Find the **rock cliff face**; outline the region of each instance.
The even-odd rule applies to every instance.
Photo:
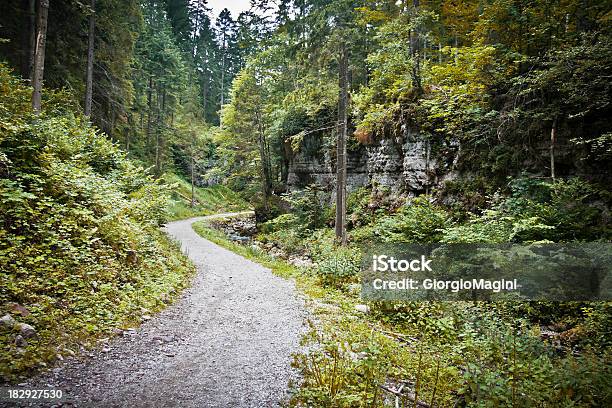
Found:
[[[347,190],[351,192],[360,187],[369,185],[389,188],[392,192],[415,193],[425,192],[435,181],[433,176],[438,165],[435,160],[431,160],[428,142],[417,133],[406,129],[403,142],[387,139],[378,140],[367,146],[353,147],[347,151]],[[335,182],[335,152],[333,148],[324,148],[311,140],[305,143],[306,148],[302,149],[290,160],[288,178],[288,189],[296,190],[310,184],[318,184],[332,190]]]
[[[317,151],[309,151],[305,149],[301,149],[290,161],[287,182],[289,190],[298,190],[310,184],[318,184],[331,191],[334,185],[336,176],[335,153],[332,149],[321,149]],[[368,155],[365,147],[362,146],[355,150],[349,150],[347,153],[347,187],[350,192],[369,183],[368,168]]]
[[[478,172],[485,177],[502,179],[508,175],[525,174],[537,178],[546,178],[550,176],[550,146],[546,139],[537,140],[527,149],[525,143],[497,151],[498,147],[493,145],[479,153],[470,151],[470,155],[462,154],[458,141],[439,141],[435,146],[416,130],[405,127],[400,140],[388,137],[376,140],[366,146],[350,142],[347,154],[347,189],[349,193],[362,186],[387,187],[392,194],[419,195],[443,187],[446,181],[468,181],[478,179]],[[322,136],[314,135],[303,141],[301,149],[291,158],[288,168],[287,186],[289,190],[298,190],[310,184],[317,184],[325,188],[333,194],[335,181],[335,146],[325,145]],[[588,159],[588,151],[569,142],[573,134],[569,133],[563,137],[559,137],[555,149],[555,164],[557,177],[579,176],[605,184],[610,184],[610,176],[601,171],[600,163]]]

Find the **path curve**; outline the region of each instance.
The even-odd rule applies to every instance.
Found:
[[[208,216],[169,223],[164,229],[181,243],[183,249],[197,266],[198,272],[191,287],[185,291],[179,300],[136,330],[111,341],[107,349],[94,352],[91,358],[73,360],[33,381],[31,385],[48,385],[65,389],[78,406],[130,407],[276,407],[287,400],[290,380],[295,380],[296,374],[290,366],[292,353],[298,351],[305,313],[293,283],[272,274],[270,270],[202,238],[192,230],[192,222],[231,214]]]

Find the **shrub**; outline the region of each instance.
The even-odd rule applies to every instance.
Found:
[[[315,231],[310,238],[306,240],[306,246],[312,259],[316,264],[314,271],[323,285],[329,286],[342,287],[342,285],[355,281],[361,268],[362,254],[358,247],[344,246],[337,245],[333,231],[328,229]]]
[[[511,183],[512,194],[498,203],[490,210],[486,210],[480,215],[472,214],[469,220],[462,225],[450,226],[442,231],[442,242],[484,243],[525,242],[544,241],[561,242],[602,239],[610,236],[610,228],[603,218],[603,211],[591,204],[596,199],[603,200],[607,195],[606,191],[598,189],[584,180],[577,178],[566,180],[559,180],[553,183],[535,179],[519,179]]]
[[[386,242],[422,243],[437,242],[442,238],[442,230],[450,225],[451,221],[450,217],[445,210],[431,202],[429,196],[420,196],[411,200],[394,215],[384,217],[376,223],[374,234]]]
[[[303,239],[300,233],[300,222],[298,217],[294,214],[283,214],[258,226],[259,233],[257,237],[258,240],[265,243],[272,242],[279,246],[285,252],[290,254],[304,251]]]
[[[275,218],[264,223],[259,226],[259,231],[263,234],[268,234],[288,229],[293,228],[299,224],[299,218],[294,214],[283,214]]]
[[[596,201],[607,202],[609,207],[609,192],[600,189],[583,179],[576,177],[566,180],[558,180],[554,182],[528,179],[517,179],[511,183],[512,195],[501,204],[501,209],[519,219],[537,218],[542,224],[552,227],[547,229],[532,231],[525,229],[517,237],[521,240],[541,240],[545,239],[557,242],[588,240],[610,237],[610,226],[602,220],[602,210],[592,204]]]
[[[324,285],[340,287],[344,284],[351,282],[355,279],[360,270],[362,257],[361,252],[356,248],[339,246],[325,256],[320,258],[317,264],[316,273],[321,281]]]
[[[353,228],[370,224],[374,218],[373,209],[370,205],[372,197],[371,193],[366,187],[361,187],[347,196],[347,228]]]

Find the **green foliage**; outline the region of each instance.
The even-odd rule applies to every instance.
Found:
[[[590,121],[587,133],[577,132],[580,136],[572,138],[572,143],[582,144],[586,143],[591,145],[590,159],[596,161],[605,161],[607,156],[607,144],[605,134],[610,130],[604,118],[610,113],[610,95],[606,90],[608,85],[606,79],[612,72],[612,42],[608,34],[596,30],[591,32],[581,33],[576,40],[559,46],[548,51],[545,56],[537,58],[531,61],[534,68],[527,74],[514,79],[510,90],[512,97],[521,102],[509,114],[514,119],[503,126],[506,133],[514,132],[535,131],[545,132],[555,118],[567,127],[572,127],[583,121]]]
[[[315,264],[311,273],[333,301],[319,313],[323,321],[306,336],[304,340],[311,350],[297,356],[294,363],[304,375],[304,382],[293,398],[292,404],[349,407],[365,404],[385,407],[384,398],[395,398],[380,387],[397,388],[401,381],[421,401],[438,406],[453,406],[459,403],[468,406],[598,406],[609,404],[610,369],[609,328],[610,311],[608,303],[508,302],[491,304],[463,302],[385,302],[370,304],[372,314],[358,317],[351,315],[355,299],[348,288],[355,282],[361,255],[353,246],[337,247],[332,229],[322,228],[307,236],[306,246]],[[495,243],[543,240],[573,241],[580,236],[602,237],[601,230],[592,230],[603,223],[598,201],[607,199],[606,191],[579,178],[551,182],[539,179],[520,178],[510,182],[510,196],[495,195],[491,202],[492,208],[462,221],[453,221],[449,212],[425,196],[411,200],[394,214],[386,215],[393,205],[381,205],[375,192],[361,190],[351,196],[348,207],[357,227],[351,231],[351,241],[391,240],[402,242],[484,242]],[[266,228],[296,231],[300,218],[292,213],[267,224]],[[564,332],[548,340],[542,340],[540,324]],[[566,230],[559,220],[572,227]]]
[[[132,78],[133,49],[138,33],[142,27],[141,2],[137,0],[97,0],[95,10],[95,63],[93,69],[94,84],[92,121],[107,133],[118,136],[124,131],[134,92]],[[44,84],[45,88],[68,89],[72,92],[70,98],[64,100],[72,105],[82,104],[84,99],[88,44],[88,22],[91,12],[88,1],[57,1],[50,5],[46,41]],[[14,2],[5,2],[0,5],[0,26],[2,26],[2,36],[9,38],[5,44],[0,44],[0,61],[7,62],[23,78],[29,78],[29,60],[30,45],[27,40],[30,31],[28,3]]]
[[[456,225],[445,229],[442,241],[447,242],[462,242],[466,243],[483,242],[493,243],[545,241],[559,242],[582,241],[605,239],[610,236],[610,228],[604,221],[605,216],[600,206],[595,205],[596,201],[605,202],[609,199],[606,191],[579,178],[550,182],[541,180],[524,178],[513,180],[510,184],[512,195],[496,204],[493,209],[484,211],[480,216],[474,215],[464,224]]]
[[[264,223],[259,226],[259,231],[264,234],[267,234],[280,231],[287,230],[294,228],[299,224],[299,219],[296,214],[289,213],[287,214],[283,214],[271,220]]]
[[[305,248],[303,238],[302,229],[298,219],[292,214],[283,214],[273,219],[262,224],[259,227],[260,234],[257,235],[257,239],[264,243],[273,243],[287,253],[302,253]]]
[[[93,337],[110,333],[113,328],[138,322],[140,315],[158,310],[171,301],[186,284],[193,269],[189,262],[158,228],[167,218],[166,207],[170,190],[127,159],[119,149],[83,120],[64,108],[64,95],[48,92],[43,112],[35,117],[29,106],[29,90],[13,78],[4,66],[0,66],[0,100],[15,99],[10,105],[2,104],[0,148],[5,166],[0,174],[0,304],[19,303],[32,311],[26,321],[37,329],[39,335],[20,352],[16,351],[13,334],[0,334],[0,363],[2,377],[8,380],[79,349],[80,345],[90,345]]]
[[[330,285],[338,287],[349,282],[354,281],[361,268],[361,253],[358,249],[350,247],[337,247],[326,253],[318,253],[315,258],[317,263],[316,274],[324,285]]]
[[[225,105],[222,112],[223,122],[223,127],[219,132],[217,140],[220,145],[220,154],[225,160],[224,174],[229,174],[228,183],[234,189],[246,191],[250,194],[261,191],[266,163],[262,162],[262,157],[268,148],[265,139],[268,119],[264,110],[263,101],[266,96],[266,88],[258,82],[258,73],[253,69],[242,71],[235,79],[231,97],[232,103]],[[240,146],[239,150],[236,146]]]
[[[315,274],[324,286],[342,287],[347,284],[356,281],[358,273],[361,269],[362,253],[359,248],[352,246],[345,246],[337,245],[335,239],[330,230],[319,230],[310,236],[306,242],[306,246],[311,257],[316,266],[314,269]]]
[[[586,317],[584,324],[585,333],[583,342],[590,346],[595,350],[604,350],[612,348],[612,304],[609,302],[599,302],[587,305],[582,308],[582,311]]]
[[[380,334],[371,332],[369,337],[363,335],[370,330],[364,323],[359,323],[343,321],[339,330],[320,332],[313,326],[304,339],[305,345],[316,345],[316,349],[307,355],[301,354],[295,357],[294,365],[301,370],[305,382],[292,399],[292,406],[311,406],[352,407],[367,403],[371,406],[381,406],[384,399],[379,387],[385,380],[391,365],[388,356],[392,345],[390,341]]]
[[[318,185],[309,185],[302,190],[296,191],[286,195],[285,198],[291,206],[292,213],[296,215],[299,226],[305,234],[322,227],[327,220],[325,216],[326,208],[325,202],[328,198],[328,194]]]
[[[374,206],[370,205],[372,199],[372,195],[370,190],[364,187],[362,187],[349,194],[347,200],[347,211],[348,229],[370,224],[374,219],[372,212]]]
[[[443,235],[443,242],[456,243],[500,243],[509,242],[514,236],[514,218],[507,216],[500,215],[500,212],[493,210],[486,210],[479,216],[474,215],[464,224],[453,226],[444,230]],[[540,229],[551,228],[537,223],[537,219],[532,219],[528,220],[520,220],[521,223],[529,222],[531,227],[536,227]]]
[[[163,180],[172,190],[171,198],[168,209],[169,213],[169,219],[174,220],[183,219],[198,216],[208,215],[221,212],[236,212],[246,210],[250,207],[242,198],[239,194],[222,185],[215,185],[207,187],[195,186],[195,206],[191,208],[191,185],[181,177],[173,173],[165,173]]]
[[[425,196],[419,196],[406,203],[396,214],[384,217],[377,222],[373,232],[384,242],[396,242],[415,243],[438,242],[442,236],[442,229],[450,225],[450,218],[445,210],[431,202],[429,197]]]
[[[488,305],[460,302],[448,303],[421,303],[397,305],[396,314],[405,311],[404,317],[389,314],[389,310],[370,318],[356,318],[344,310],[330,317],[323,315],[324,322],[308,334],[304,340],[311,350],[296,357],[295,364],[304,375],[304,383],[293,398],[293,406],[301,405],[351,407],[366,403],[371,406],[388,406],[384,401],[396,397],[383,389],[397,389],[402,382],[413,398],[400,397],[398,402],[413,405],[414,398],[431,405],[449,407],[459,404],[472,407],[481,406],[600,406],[609,404],[610,368],[608,351],[599,356],[589,352],[578,356],[558,354],[552,345],[541,341],[538,332],[524,322],[505,319]],[[396,316],[393,325],[389,325],[388,316]]]

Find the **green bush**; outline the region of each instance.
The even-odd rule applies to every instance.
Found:
[[[263,234],[268,234],[280,231],[289,229],[294,228],[299,224],[299,218],[294,214],[288,213],[290,214],[284,214],[277,217],[262,224],[258,228],[259,232]]]
[[[332,327],[324,326],[322,332],[313,330],[305,337],[310,350],[305,354],[297,356],[295,364],[302,372],[305,378],[302,388],[294,395],[293,405],[351,407],[363,404],[370,406],[386,406],[383,401],[395,395],[382,392],[381,386],[397,389],[400,383],[420,400],[432,406],[505,407],[609,406],[611,399],[610,389],[612,378],[609,351],[604,350],[598,355],[588,352],[562,354],[551,344],[540,339],[539,332],[524,321],[504,318],[487,303],[455,302],[446,304],[438,302],[427,302],[391,304],[397,318],[390,322],[388,312],[383,312],[374,305],[374,320],[340,318],[336,316]],[[398,402],[407,406],[415,405],[414,400],[407,398]]]
[[[370,224],[374,220],[373,207],[370,205],[372,201],[372,194],[367,188],[361,187],[347,196],[347,228],[351,229],[354,228]]]
[[[301,228],[300,220],[296,214],[283,214],[258,226],[259,233],[256,238],[262,242],[267,243],[271,242],[279,246],[284,251],[288,254],[302,252],[304,249],[303,236],[300,234]]]
[[[314,272],[324,286],[329,286],[341,287],[345,284],[355,281],[361,268],[362,254],[360,249],[355,247],[338,245],[331,230],[319,230],[314,232],[306,242],[306,246],[311,257],[315,265]]]
[[[523,218],[517,218],[497,210],[485,210],[482,215],[472,215],[465,223],[449,227],[442,230],[442,234],[441,241],[451,243],[498,243],[515,242],[519,239],[518,235],[527,231],[533,236],[534,231],[540,231],[554,228],[551,226],[543,224],[537,217]]]
[[[264,203],[263,196],[260,191],[252,192],[248,192],[242,191],[242,196],[247,197],[248,201],[252,204],[255,214],[257,225],[273,219],[287,212],[288,210],[288,204],[284,197],[281,197],[277,195],[272,195],[267,198],[266,206]],[[228,187],[233,188],[231,184],[228,184]],[[241,191],[240,188],[234,191]]]
[[[610,238],[611,231],[609,223],[605,222],[603,210],[593,204],[596,200],[603,204],[608,200],[609,192],[597,188],[586,181],[578,178],[559,180],[554,183],[537,179],[516,179],[511,184],[512,194],[494,205],[492,209],[483,211],[480,215],[473,214],[465,223],[444,228],[441,238],[443,242],[482,243],[526,242],[542,241],[561,242],[584,241]]]
[[[442,238],[442,230],[450,225],[451,221],[450,217],[444,209],[432,203],[428,196],[420,196],[411,200],[405,205],[395,214],[384,217],[377,222],[373,233],[384,242],[424,243],[437,242]]]
[[[601,239],[609,239],[612,235],[609,223],[603,222],[603,210],[593,204],[597,201],[609,207],[611,203],[609,192],[594,185],[583,179],[577,177],[565,180],[558,180],[554,182],[529,179],[518,179],[511,182],[512,195],[501,204],[500,209],[520,220],[532,218],[539,220],[541,224],[552,227],[533,231],[525,228],[516,238],[521,241],[536,240],[547,240],[559,242],[579,241]]]
[[[340,287],[345,284],[355,280],[360,270],[362,257],[361,252],[355,248],[338,246],[317,262],[316,273],[320,280],[325,285]]]

